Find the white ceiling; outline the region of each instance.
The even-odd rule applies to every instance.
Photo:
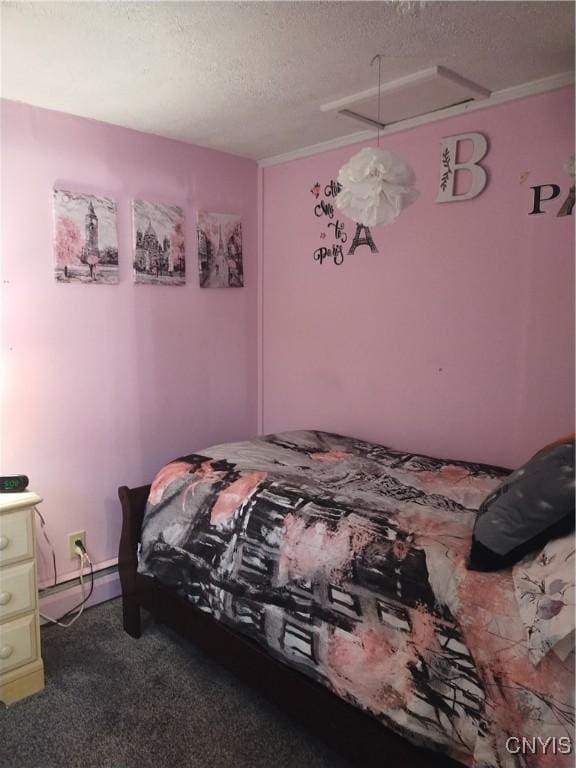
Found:
[[[321,112],[319,105],[374,86],[378,75],[369,62],[376,53],[383,53],[382,82],[439,64],[493,91],[574,69],[574,2],[411,2],[218,2],[2,2],[2,93],[4,97],[260,159],[356,132],[361,126],[345,116]]]

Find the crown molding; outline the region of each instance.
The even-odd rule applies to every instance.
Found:
[[[388,135],[426,124],[482,109],[488,108],[514,100],[536,95],[568,86],[574,85],[574,71],[569,71],[504,89],[494,92],[487,98],[458,105],[398,122],[390,125],[379,132],[381,136]],[[311,145],[278,155],[257,160],[259,167],[266,167],[273,166],[336,149],[345,146],[371,140],[375,137],[375,130],[364,130]]]
[[[374,138],[376,134],[375,129],[371,129],[357,132],[287,152],[280,155],[274,156],[256,161],[260,167],[266,167],[280,164],[301,158],[313,155],[318,154],[352,144],[363,142]],[[383,135],[384,130],[380,130],[380,135]]]

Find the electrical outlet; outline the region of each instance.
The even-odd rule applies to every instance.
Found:
[[[79,556],[76,550],[75,542],[80,539],[86,549],[86,531],[78,531],[76,532],[68,534],[68,540],[70,559],[75,559]]]

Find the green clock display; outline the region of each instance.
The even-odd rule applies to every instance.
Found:
[[[18,475],[12,475],[0,476],[0,492],[21,492],[26,490],[29,480],[27,476],[22,474]]]

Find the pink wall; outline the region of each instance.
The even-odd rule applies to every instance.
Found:
[[[172,457],[216,442],[248,437],[256,431],[257,314],[260,310],[262,431],[309,427],[342,432],[425,453],[516,465],[544,442],[574,428],[573,217],[556,218],[559,202],[547,206],[547,215],[529,216],[532,184],[556,182],[566,194],[569,182],[561,167],[573,149],[573,95],[568,88],[392,135],[382,144],[406,157],[415,166],[421,197],[393,226],[373,228],[378,255],[362,246],[340,266],[314,263],[312,255],[327,224],[314,217],[311,186],[328,182],[358,147],[349,147],[261,171],[261,210],[257,210],[257,169],[252,161],[108,125],[9,102],[2,102],[2,472],[27,472],[40,495],[62,580],[74,570],[66,551],[66,533],[85,528],[93,560],[102,566],[115,559],[120,522],[116,486],[148,483],[158,467]],[[55,184],[112,196],[118,202],[120,282],[117,286],[57,285],[53,276],[51,190]],[[135,286],[132,281],[130,200],[135,196],[185,206],[188,282],[184,287]],[[200,290],[196,278],[195,216],[198,209],[237,213],[243,217],[246,288],[234,290]],[[469,202],[435,205],[440,137],[473,130],[487,134],[489,185],[481,196]],[[257,212],[261,223],[261,295],[257,297]],[[45,545],[41,548],[41,579],[49,575]]]
[[[56,552],[61,580],[75,568],[66,551],[66,533],[85,528],[89,552],[98,565],[116,558],[120,521],[116,490],[119,484],[139,485],[150,481],[158,467],[172,458],[217,442],[248,437],[256,432],[257,167],[253,161],[88,120],[10,102],[2,102],[2,245],[3,249],[2,334],[2,473],[27,472],[33,488],[45,498],[42,508]],[[52,190],[55,184],[114,197],[117,201],[121,283],[117,285],[56,284],[53,273]],[[135,197],[182,205],[186,214],[187,285],[180,287],[134,285],[131,277],[131,199]],[[245,283],[244,289],[212,290],[198,288],[195,223],[197,209],[241,214],[243,220]],[[42,545],[41,578],[47,578],[46,547]]]
[[[405,157],[415,168],[421,197],[392,226],[372,228],[378,255],[362,246],[340,266],[312,260],[327,224],[314,217],[313,183],[326,184],[359,147],[347,147],[263,170],[262,338],[262,428],[265,432],[296,428],[319,428],[378,441],[400,449],[515,466],[546,442],[574,428],[574,216],[557,219],[558,201],[546,207],[548,214],[531,217],[531,185],[555,182],[566,197],[570,182],[562,167],[574,149],[573,89],[569,88],[437,122],[383,138],[381,144]],[[489,173],[488,187],[472,201],[436,204],[441,137],[474,130],[486,134],[491,149],[483,162]],[[355,228],[346,220],[350,238]]]

